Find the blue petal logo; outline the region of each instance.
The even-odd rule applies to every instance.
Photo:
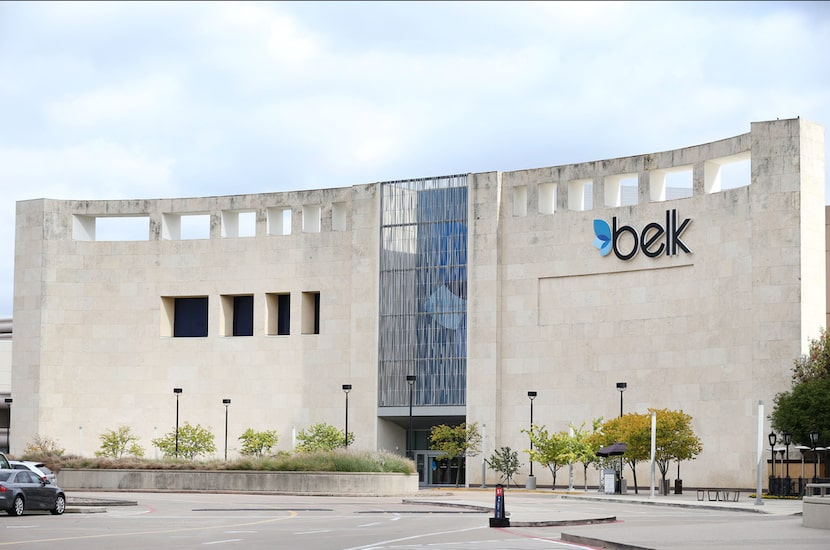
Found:
[[[605,256],[609,254],[612,248],[612,236],[610,227],[606,221],[599,219],[593,220],[594,230],[596,237],[593,242],[593,246],[600,251],[601,256]]]

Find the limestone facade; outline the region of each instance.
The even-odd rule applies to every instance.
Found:
[[[800,118],[753,123],[748,134],[671,151],[555,167],[468,175],[466,419],[485,428],[485,454],[499,447],[527,449],[528,390],[536,391],[534,422],[555,431],[620,414],[616,381],[628,383],[622,399],[625,412],[646,412],[648,408],[682,409],[691,415],[705,450],[696,460],[681,465],[685,485],[755,486],[759,400],[771,411],[774,394],[789,388],[790,366],[827,320],[823,128]],[[34,434],[56,438],[69,453],[92,455],[104,430],[130,425],[152,457],[151,439],[172,431],[177,409],[180,421],[210,427],[223,445],[225,410],[221,399],[229,397],[229,447],[246,428],[278,430],[282,450],[291,448],[294,433],[320,421],[342,427],[345,407],[356,448],[403,451],[407,428],[383,415],[378,408],[379,183],[337,189],[196,198],[98,201],[36,199],[17,203],[13,360],[14,430],[10,451],[19,453]],[[207,298],[207,336],[179,339],[172,314],[178,298]],[[146,219],[146,239],[100,241],[96,223],[113,217]],[[721,190],[724,165],[749,160],[751,184]],[[234,336],[236,297],[252,297],[252,335]],[[188,216],[203,216],[209,228],[203,238],[183,238],[182,227]],[[689,175],[688,195],[666,200],[666,191],[676,173]],[[620,230],[610,235],[620,253],[601,254],[602,228]],[[481,483],[480,457],[467,460],[467,483]],[[623,205],[621,188],[634,184],[636,201]],[[289,309],[287,334],[279,330],[280,307]],[[249,235],[240,231],[241,217],[254,219]],[[540,484],[551,483],[546,469],[536,466]],[[641,487],[649,483],[646,465],[637,475]],[[427,411],[440,424],[441,407]],[[348,382],[353,388],[346,398],[340,386]]]

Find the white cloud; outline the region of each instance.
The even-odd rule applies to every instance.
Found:
[[[115,142],[101,140],[63,148],[47,149],[0,148],[0,179],[9,198],[20,200],[35,198],[80,199],[151,198],[177,192],[172,186],[171,176],[172,159],[154,158],[140,151],[132,151]]]

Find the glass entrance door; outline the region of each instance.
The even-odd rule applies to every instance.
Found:
[[[465,474],[463,470],[463,459],[461,460],[462,470],[460,478],[458,476],[458,459],[452,460],[444,459],[440,458],[442,453],[438,451],[415,451],[415,460],[419,478],[419,487],[445,485],[454,485],[457,483],[462,486],[466,483]]]

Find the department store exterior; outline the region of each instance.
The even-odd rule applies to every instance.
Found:
[[[754,487],[756,478],[759,400],[771,411],[774,394],[789,388],[791,363],[826,324],[824,128],[799,118],[752,123],[750,133],[671,151],[529,170],[464,174],[306,191],[152,200],[26,200],[17,203],[11,451],[17,454],[35,434],[54,438],[71,454],[93,455],[103,431],[129,425],[152,457],[151,439],[173,431],[175,419],[211,428],[221,449],[227,409],[231,455],[243,430],[278,430],[280,449],[291,449],[297,432],[322,421],[355,432],[354,448],[413,453],[425,484],[443,484],[450,474],[428,449],[428,430],[436,424],[477,423],[484,433],[484,456],[498,448],[527,449],[531,389],[534,422],[553,432],[617,416],[624,398],[624,411],[646,413],[648,408],[681,409],[692,416],[704,453],[682,466],[686,486]],[[465,482],[473,486],[482,482],[481,456],[467,459]],[[123,223],[139,228],[139,239],[102,235]],[[733,166],[746,166],[745,181],[730,181]],[[551,484],[550,472],[536,464],[539,485]],[[527,454],[519,452],[523,467],[517,481],[528,473]],[[575,485],[582,486],[582,467],[575,468]],[[615,387],[620,380],[628,385],[623,395]],[[637,478],[648,481],[647,464]]]

